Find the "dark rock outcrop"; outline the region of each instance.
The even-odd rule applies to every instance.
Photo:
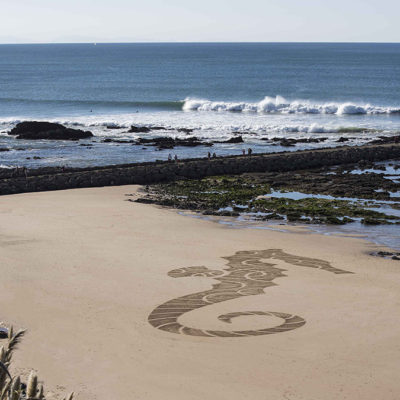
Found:
[[[178,138],[166,137],[142,138],[137,140],[136,144],[140,145],[155,146],[161,149],[172,149],[176,146],[192,147],[201,146],[212,146],[212,143],[200,141],[198,138],[193,136],[188,138],[182,139]]]
[[[85,131],[77,129],[68,128],[60,124],[47,122],[27,121],[18,124],[7,134],[15,136],[18,139],[27,139],[34,140],[38,139],[57,140],[76,140],[93,137],[93,134],[89,131]]]
[[[137,143],[133,140],[123,140],[117,139],[107,138],[102,141],[104,143],[110,143],[127,144],[134,144]]]
[[[123,129],[122,128],[122,127],[118,125],[108,125],[105,127],[109,130]]]
[[[400,253],[393,252],[377,251],[379,252],[374,252],[370,254],[377,257],[379,257],[400,261]]]
[[[242,137],[243,136],[236,136],[224,141],[215,141],[212,143],[218,143],[225,144],[223,143],[230,144],[234,144],[243,143],[244,141]]]
[[[398,136],[388,136],[390,137],[383,136],[379,136],[379,139],[374,140],[368,143],[371,144],[381,144],[396,143],[400,143],[400,135],[396,135]]]
[[[177,130],[178,132],[182,132],[188,134],[192,133],[193,131],[193,129],[189,128],[178,128]]]
[[[126,140],[107,138],[102,141],[104,143],[132,144],[136,145],[147,146],[154,146],[161,150],[166,149],[172,149],[177,146],[189,147],[204,146],[210,147],[214,145],[209,142],[204,142],[200,140],[196,137],[190,137],[182,139],[163,136],[156,136],[158,137],[146,138],[140,138],[136,140]]]
[[[132,125],[128,132],[131,133],[148,133],[152,130],[150,128],[146,127],[140,127]]]
[[[270,142],[274,145],[279,145],[283,147],[293,147],[297,145],[295,144],[302,143],[318,143],[326,141],[328,139],[327,137],[313,138],[298,138],[300,139],[293,138],[289,138],[275,137],[271,139],[267,138],[262,138],[261,140],[265,141]]]

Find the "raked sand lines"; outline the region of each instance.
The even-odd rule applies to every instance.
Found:
[[[263,311],[252,311],[231,313],[219,316],[218,320],[229,323],[235,318],[252,315],[277,317],[283,320],[283,324],[270,328],[254,330],[227,331],[198,329],[185,326],[179,323],[178,319],[184,314],[210,305],[247,296],[260,295],[265,293],[264,289],[276,285],[273,281],[279,277],[285,277],[284,269],[277,268],[273,261],[279,260],[295,266],[320,269],[336,274],[351,274],[351,272],[332,267],[330,263],[323,260],[297,256],[286,253],[279,249],[271,249],[260,251],[240,251],[229,257],[222,257],[228,261],[227,266],[224,270],[211,270],[204,266],[179,268],[169,272],[169,276],[176,278],[193,276],[198,277],[211,277],[220,283],[213,285],[212,289],[180,297],[167,302],[154,309],[148,318],[150,324],[158,329],[172,333],[208,337],[236,337],[265,335],[284,332],[299,328],[306,323],[305,319],[299,316],[281,312]],[[268,262],[262,260],[272,260]]]

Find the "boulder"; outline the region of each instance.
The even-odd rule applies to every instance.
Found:
[[[214,143],[222,143],[232,144],[239,143],[243,143],[244,141],[242,137],[243,136],[236,136],[224,141],[214,141]]]
[[[178,128],[177,130],[178,132],[182,132],[188,134],[192,133],[193,131],[193,129],[189,128]]]
[[[150,128],[144,126],[142,127],[132,125],[129,131],[127,132],[132,133],[146,133],[150,132]]]
[[[14,136],[18,139],[29,139],[34,140],[38,139],[57,140],[76,140],[93,137],[93,134],[89,131],[85,131],[77,129],[68,128],[60,124],[47,122],[27,121],[16,125],[8,134]]]

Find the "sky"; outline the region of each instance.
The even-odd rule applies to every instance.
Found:
[[[0,0],[0,43],[116,42],[293,42],[400,42],[400,0],[219,0],[19,0]]]

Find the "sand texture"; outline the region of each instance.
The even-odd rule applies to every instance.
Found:
[[[5,196],[0,198],[0,297],[1,301],[0,320],[29,331],[16,356],[12,372],[27,374],[33,367],[55,399],[67,392],[76,391],[77,399],[204,400],[316,400],[371,399],[398,400],[400,396],[400,320],[400,262],[369,256],[375,246],[360,239],[315,235],[299,230],[291,233],[252,229],[233,229],[219,224],[181,216],[173,211],[127,201],[125,194],[135,193],[137,186],[124,186]]]

